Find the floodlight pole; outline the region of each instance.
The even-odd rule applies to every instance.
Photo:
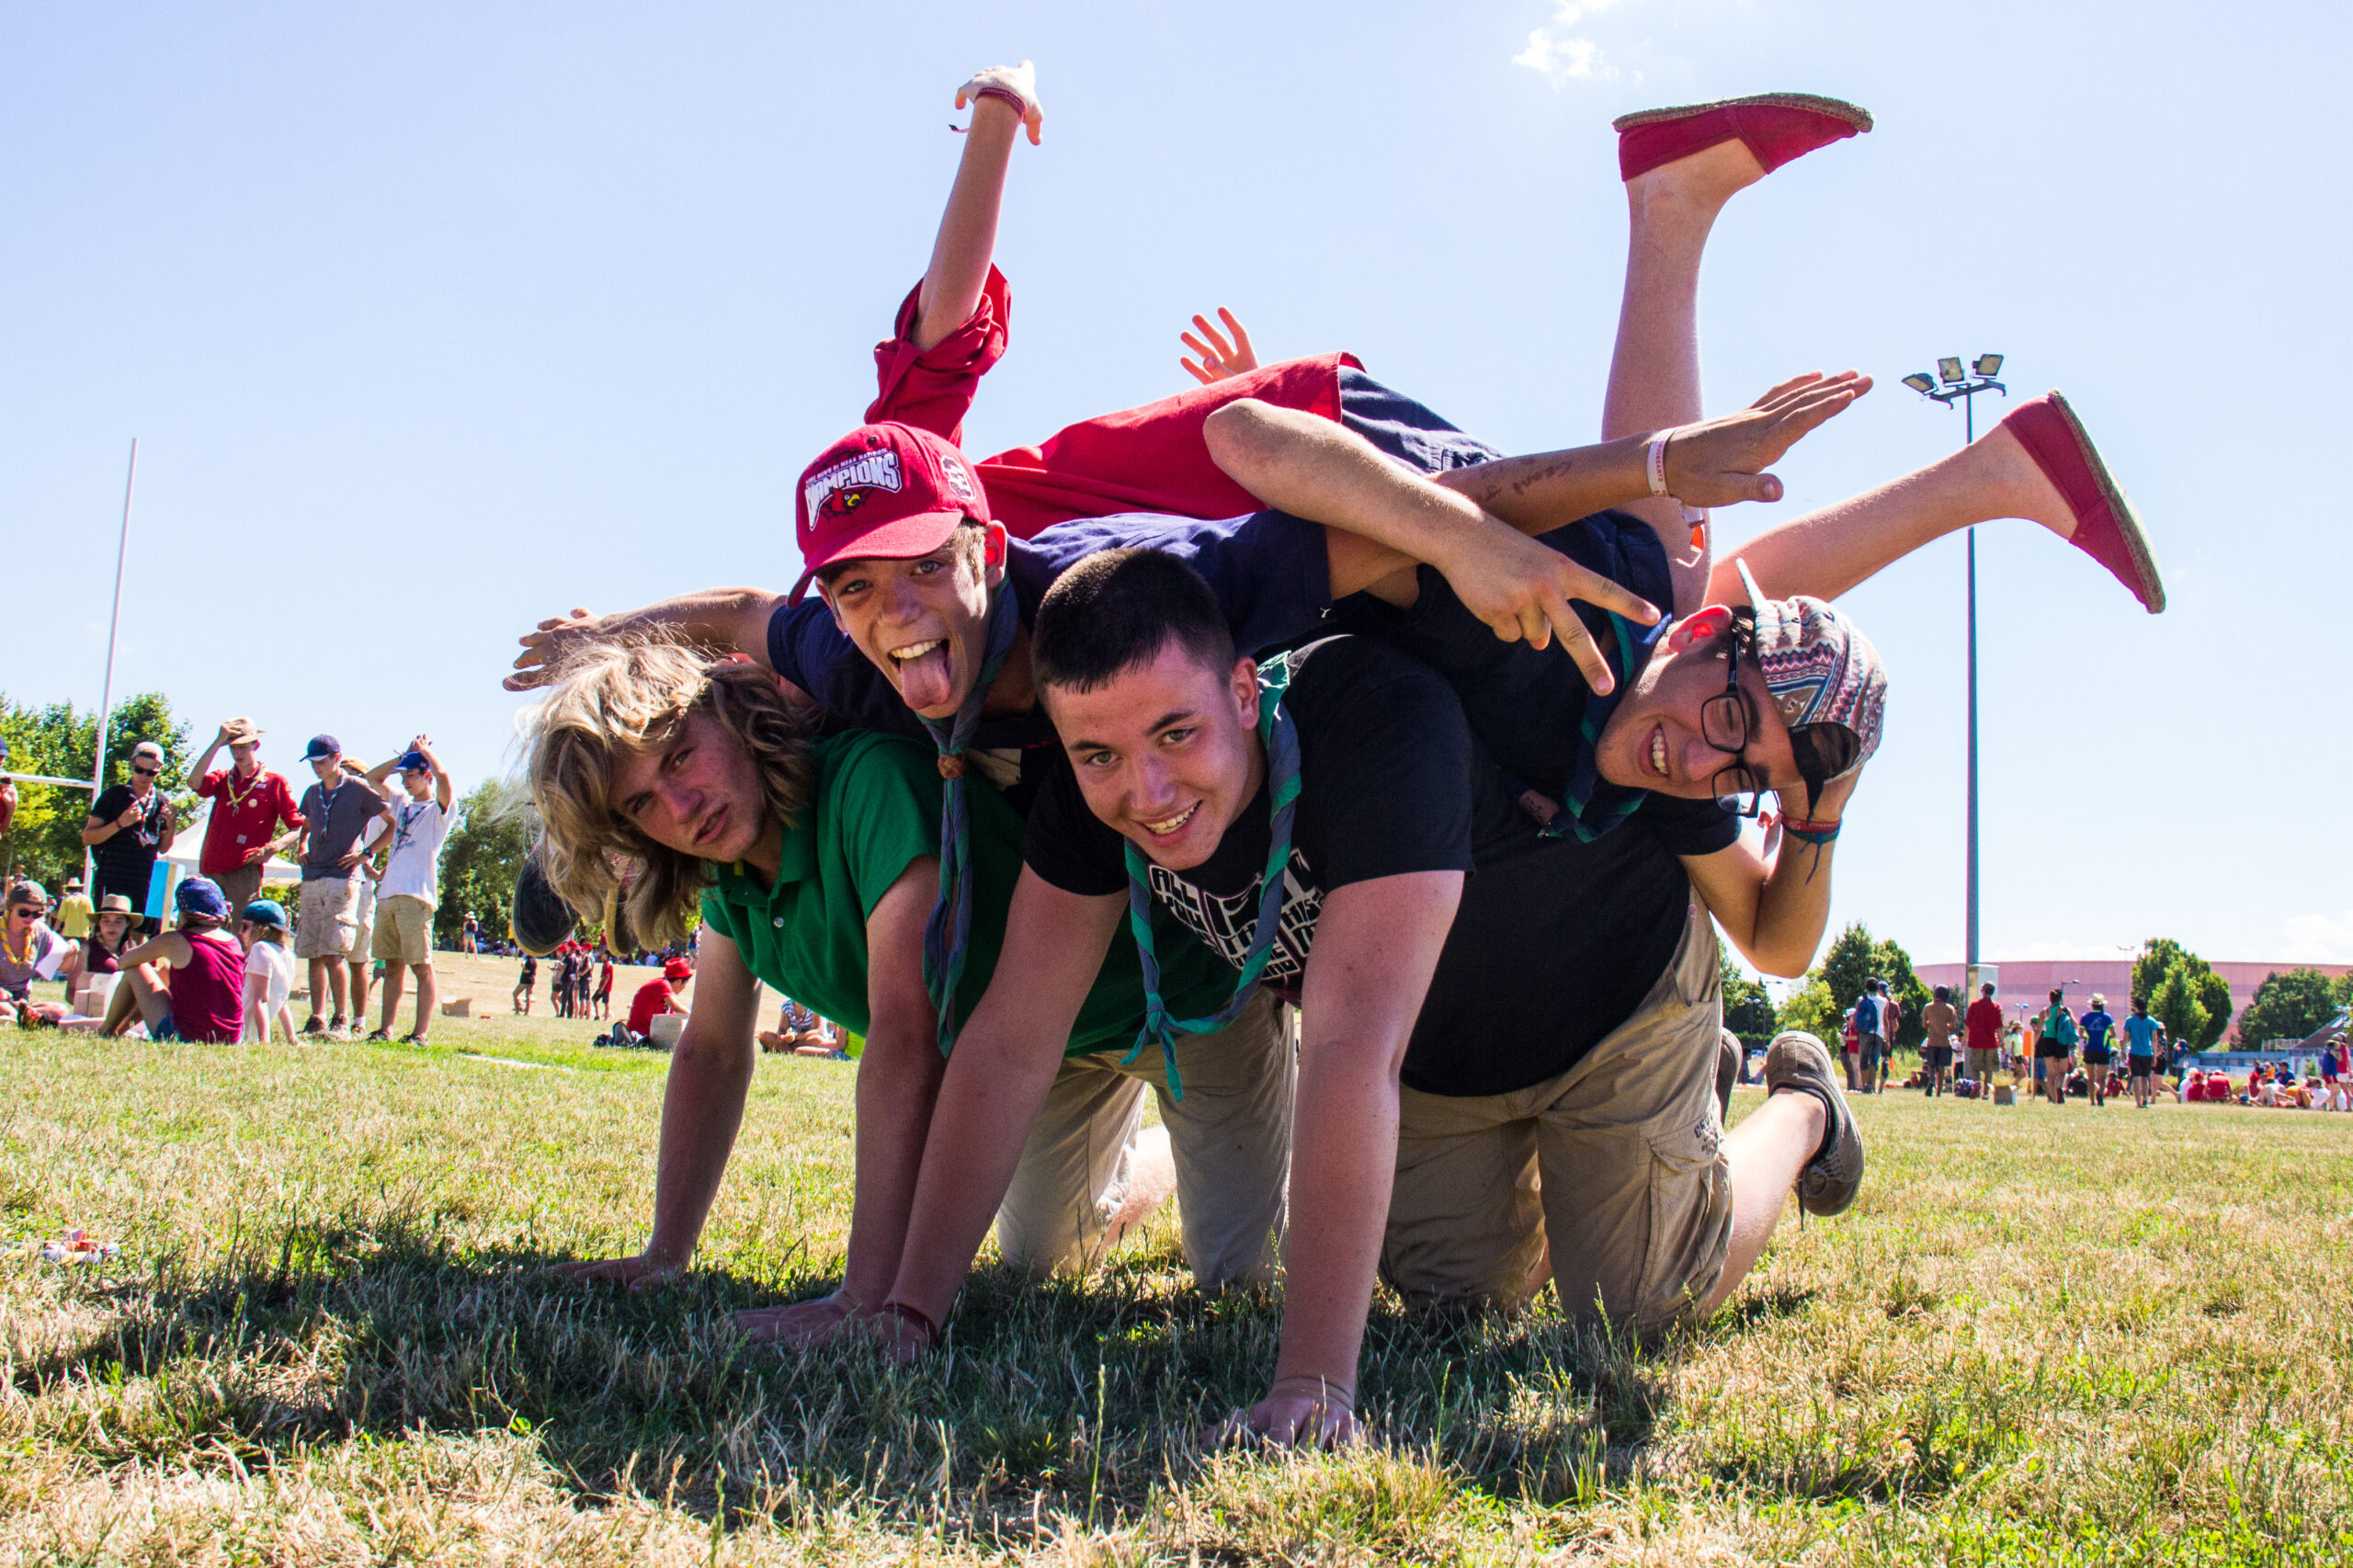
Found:
[[[104,791],[104,766],[110,715],[111,680],[118,637],[120,602],[136,467],[137,437],[132,438],[126,477],[125,496],[119,540],[118,556],[100,715],[97,725],[91,783],[93,813],[98,798]],[[96,890],[94,849],[85,846],[84,875],[85,889]]]
[[[1963,989],[1973,999],[1981,960],[1981,884],[1977,564],[1975,526],[1969,527],[1966,540],[1967,620],[1966,700],[1967,765],[1966,778],[1965,913]],[[2006,397],[2006,386],[1991,377],[1974,376],[1922,392],[1923,395],[1949,408],[1958,400],[1965,411],[1965,444],[1974,444],[1973,396],[1982,392],[1999,391]]]

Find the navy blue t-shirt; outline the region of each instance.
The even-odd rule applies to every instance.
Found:
[[[1055,525],[1030,540],[1008,540],[1007,578],[1024,627],[1031,626],[1041,597],[1063,571],[1086,556],[1106,549],[1137,547],[1158,549],[1187,562],[1209,585],[1225,613],[1238,650],[1246,654],[1293,642],[1318,629],[1330,602],[1328,556],[1324,528],[1270,509],[1234,518],[1206,521],[1158,514],[1126,514]],[[928,733],[889,680],[839,629],[829,609],[813,591],[799,604],[779,607],[767,627],[767,648],[770,665],[839,719],[858,727],[929,741]],[[1039,748],[1051,750],[1055,736],[1041,707],[1024,713],[983,718],[972,744],[976,750],[1020,753],[1024,785],[1015,804],[1024,806],[1040,776]]]

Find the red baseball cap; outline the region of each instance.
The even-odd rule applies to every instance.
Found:
[[[954,445],[928,431],[895,422],[862,426],[831,445],[801,473],[796,499],[797,537],[805,566],[790,597],[797,602],[816,573],[840,560],[865,558],[908,559],[940,549],[964,519],[984,524],[991,520],[984,493],[968,460]]]

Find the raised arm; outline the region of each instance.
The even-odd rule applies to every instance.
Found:
[[[1032,63],[1024,60],[1019,65],[985,68],[958,90],[955,107],[972,110],[963,153],[921,288],[915,343],[920,350],[934,347],[971,318],[980,302],[991,266],[1007,168],[1017,135],[1026,125],[1033,146],[1040,142],[1042,120]]]
[[[755,1043],[758,986],[733,940],[708,929],[700,940],[697,1003],[672,1054],[663,1104],[652,1235],[642,1253],[629,1257],[558,1265],[555,1271],[571,1278],[602,1279],[640,1288],[665,1280],[684,1267],[697,1247],[737,1135],[757,1054]]]
[[[911,1309],[931,1325],[944,1324],[970,1267],[1010,1185],[1023,1149],[1059,1069],[1065,1042],[1123,915],[1124,899],[1116,894],[1094,897],[1055,889],[1025,866],[1014,891],[996,972],[998,978],[960,1033],[930,1119],[902,1262],[888,1301]],[[929,1336],[909,1324],[895,1338],[902,1354],[913,1355]]]
[[[721,587],[674,597],[640,608],[598,617],[578,607],[570,615],[544,619],[519,639],[523,650],[503,685],[509,692],[529,690],[546,684],[567,652],[586,638],[659,631],[714,653],[740,653],[770,668],[767,641],[768,624],[787,596],[756,587]]]

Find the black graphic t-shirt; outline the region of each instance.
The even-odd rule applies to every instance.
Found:
[[[1267,983],[1295,1000],[1324,896],[1333,889],[1386,876],[1433,870],[1462,870],[1536,846],[1536,829],[1506,791],[1499,775],[1471,740],[1458,699],[1429,669],[1370,639],[1338,638],[1313,647],[1293,676],[1284,701],[1299,733],[1302,785],[1287,871],[1281,930],[1265,972]],[[1238,971],[1249,952],[1271,839],[1269,788],[1263,783],[1207,862],[1179,872],[1150,865],[1147,877],[1155,898]],[[1062,758],[1041,790],[1029,819],[1024,859],[1047,883],[1094,897],[1127,890],[1123,837],[1089,811],[1069,761]]]

